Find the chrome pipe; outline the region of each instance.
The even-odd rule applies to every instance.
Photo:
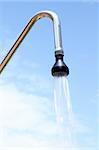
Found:
[[[1,73],[11,58],[15,52],[16,50],[19,46],[23,40],[30,30],[32,26],[33,26],[35,22],[44,17],[47,17],[51,19],[53,23],[54,39],[55,48],[55,52],[63,53],[62,46],[61,31],[60,22],[58,17],[57,14],[51,11],[45,10],[47,11],[41,11],[36,13],[30,20],[26,26],[23,30],[21,34],[20,34],[18,38],[11,48],[6,56],[3,60],[0,65],[0,73]]]

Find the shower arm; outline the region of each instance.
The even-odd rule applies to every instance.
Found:
[[[9,61],[11,57],[12,57],[16,50],[19,46],[27,34],[28,33],[35,22],[44,17],[48,17],[52,20],[53,24],[54,36],[55,52],[55,53],[60,54],[64,55],[63,54],[62,46],[61,31],[60,22],[58,16],[56,15],[57,14],[51,11],[41,11],[37,13],[30,19],[30,20],[26,26],[23,30],[21,34],[19,36],[15,43],[14,43],[12,47],[9,51],[5,58],[3,60],[0,65],[0,73],[1,73]]]

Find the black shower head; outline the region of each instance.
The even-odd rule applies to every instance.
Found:
[[[64,57],[63,51],[56,51],[55,53],[56,61],[53,67],[52,68],[51,73],[52,71],[52,76],[58,76],[56,77],[63,76],[67,76],[69,73],[69,69],[66,65],[63,60],[63,55]]]

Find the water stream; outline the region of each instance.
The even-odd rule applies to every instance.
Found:
[[[72,122],[73,116],[72,109],[72,105],[70,97],[69,86],[67,78],[63,76],[64,77],[55,77],[54,82],[55,80],[54,89],[54,99],[56,115],[56,119],[58,127],[58,129],[60,140],[60,146],[64,147],[64,148],[68,147],[72,147],[73,145],[73,137],[72,133],[73,135]]]

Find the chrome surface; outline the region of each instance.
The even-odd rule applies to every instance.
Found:
[[[23,30],[21,34],[20,34],[18,38],[11,48],[6,56],[3,60],[0,65],[0,73],[1,73],[11,58],[15,52],[16,50],[19,46],[27,34],[28,33],[35,22],[44,17],[47,17],[51,19],[53,23],[54,39],[55,47],[55,51],[59,51],[62,50],[62,46],[61,31],[60,22],[58,16],[54,12],[46,10],[47,11],[41,11],[36,13],[30,20],[26,26]]]

